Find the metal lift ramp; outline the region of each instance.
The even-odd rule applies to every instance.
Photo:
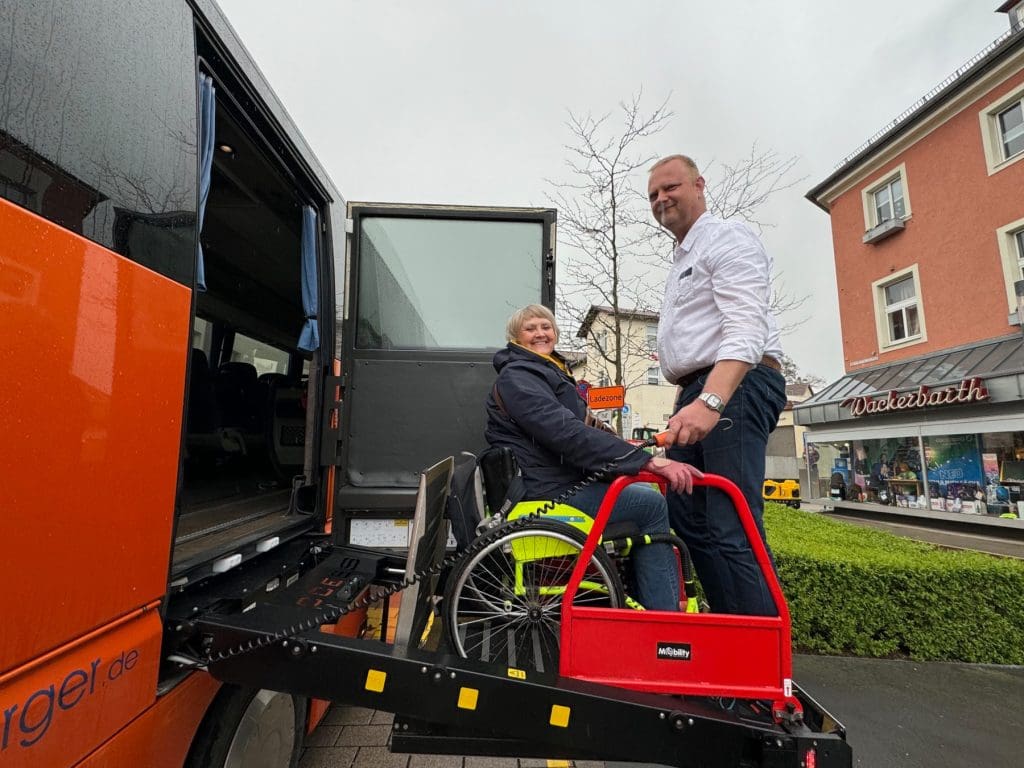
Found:
[[[559,676],[556,671],[540,672],[427,651],[411,640],[404,646],[329,634],[318,629],[325,612],[346,607],[355,595],[366,595],[369,583],[385,581],[396,565],[394,556],[357,548],[318,548],[317,554],[304,556],[302,570],[292,584],[256,601],[235,601],[222,594],[196,622],[209,672],[220,680],[396,713],[393,751],[648,762],[689,768],[734,766],[794,768],[851,768],[852,758],[843,727],[795,685],[794,692],[804,709],[804,721],[780,724],[737,708],[728,709],[711,698],[649,693]],[[427,552],[437,559],[444,551],[432,538],[446,531],[437,518],[443,508],[436,495],[448,492],[443,482],[421,482],[420,514],[430,517],[414,527],[426,537],[412,548],[407,566]],[[418,638],[430,601],[418,599],[407,637]],[[244,583],[248,595],[261,593],[251,576]],[[235,610],[215,612],[221,606],[243,606]]]

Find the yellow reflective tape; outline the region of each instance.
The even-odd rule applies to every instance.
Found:
[[[556,704],[551,707],[550,724],[553,726],[565,728],[568,724],[570,715],[571,708]]]
[[[523,670],[512,668],[508,668],[507,673],[508,677],[516,679],[525,680],[527,676],[525,671]]]
[[[386,672],[378,670],[370,669],[367,674],[365,686],[366,690],[379,693],[383,692],[387,676]]]
[[[475,710],[477,705],[479,691],[473,688],[461,687],[459,695],[457,705],[459,709]]]
[[[547,768],[570,768],[570,762],[565,760],[557,760],[547,759]]]

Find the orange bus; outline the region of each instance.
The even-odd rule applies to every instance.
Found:
[[[458,506],[479,492],[468,471],[484,446],[484,400],[495,380],[491,362],[509,314],[528,303],[555,304],[554,210],[347,203],[338,192],[212,0],[1,2],[0,10],[0,388],[0,767],[293,768],[328,699],[397,712],[393,743],[400,749],[437,753],[630,759],[677,766],[737,764],[850,768],[843,727],[804,696],[805,723],[795,707],[759,723],[731,711],[520,668],[514,657],[491,665],[422,648],[445,564],[446,504],[460,455]],[[393,644],[366,639],[365,597],[373,583],[393,592],[410,585]],[[791,700],[788,664],[755,652],[760,682],[739,679],[743,691],[781,690]],[[678,675],[691,657],[689,641],[649,660]],[[780,617],[752,617],[770,639],[782,637]],[[702,666],[722,644],[705,640],[692,647]],[[372,117],[372,106],[352,104],[350,120]]]
[[[249,599],[237,573],[276,572],[259,589],[289,586],[317,540],[404,547],[419,471],[441,454],[482,448],[483,400],[494,374],[488,363],[510,309],[529,302],[553,303],[553,211],[350,205],[343,200],[215,4],[209,0],[37,3],[6,1],[0,4],[0,276],[0,432],[0,617],[0,766],[223,766],[296,764],[303,738],[325,708],[302,697],[220,682],[175,660],[201,643],[191,619],[216,606]],[[368,108],[352,105],[351,119],[366,119]],[[337,632],[358,632],[358,615]],[[221,589],[231,575],[237,592]]]

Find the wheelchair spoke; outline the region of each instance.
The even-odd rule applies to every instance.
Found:
[[[540,521],[499,535],[459,563],[450,575],[444,606],[449,637],[459,655],[520,668],[549,670],[558,668],[561,606],[568,582],[583,546],[583,536],[575,529],[548,521]],[[604,551],[598,551],[588,566],[574,601],[578,604],[621,607],[625,600],[616,569]]]

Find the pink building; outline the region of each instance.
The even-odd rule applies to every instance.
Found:
[[[796,422],[807,427],[811,472],[820,485],[805,492],[896,505],[940,516],[950,513],[1016,514],[1024,480],[1024,347],[1017,294],[1024,294],[1024,58],[1024,0],[1013,0],[996,9],[1008,16],[1011,28],[863,145],[806,195],[831,218],[846,375],[795,409]]]

